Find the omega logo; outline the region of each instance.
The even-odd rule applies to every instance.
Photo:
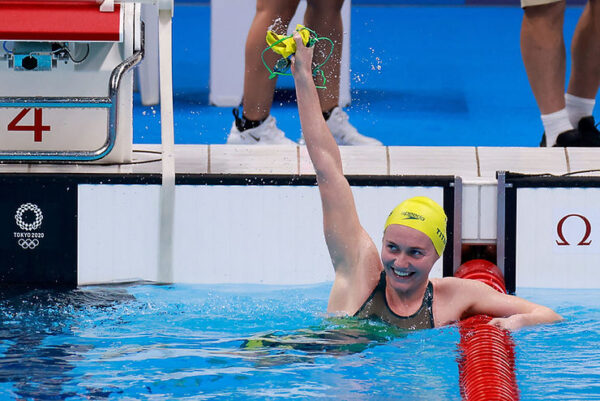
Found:
[[[583,221],[585,225],[585,232],[581,239],[577,244],[577,246],[589,246],[592,241],[588,239],[591,234],[591,224],[589,220],[585,216],[578,214],[568,214],[559,221],[557,225],[557,234],[560,240],[556,240],[557,245],[562,246],[567,246],[571,244],[565,239],[563,231],[563,226],[566,220],[572,217],[575,217]]]

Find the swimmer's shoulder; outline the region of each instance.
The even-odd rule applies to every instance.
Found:
[[[479,282],[475,280],[466,279],[454,277],[445,277],[441,278],[429,278],[435,288],[445,289],[450,290],[462,289],[474,286],[478,286]]]
[[[467,296],[472,288],[472,281],[454,277],[445,277],[443,278],[431,278],[430,280],[433,286],[435,298],[442,299],[445,301],[449,301],[458,298]]]
[[[476,280],[467,279],[452,277],[446,277],[442,278],[433,278],[429,280],[433,283],[434,293],[434,297],[443,302],[454,302],[463,303],[467,305],[477,301],[479,297],[488,293],[490,289],[487,285]]]
[[[463,285],[464,280],[459,278],[453,277],[444,277],[442,278],[431,278],[430,280],[434,288],[434,290],[445,291],[456,289]]]
[[[466,310],[468,310],[474,301],[474,297],[470,289],[469,280],[452,277],[446,277],[442,278],[431,278],[430,280],[433,286],[434,299],[433,305],[436,327],[452,324],[462,318]]]

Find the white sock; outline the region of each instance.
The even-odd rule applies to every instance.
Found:
[[[568,113],[566,107],[556,112],[544,115],[541,115],[542,122],[545,130],[546,140],[546,146],[550,147],[554,145],[559,134],[573,129],[574,127],[570,121]]]
[[[566,109],[568,113],[569,119],[571,123],[574,127],[577,127],[580,120],[584,117],[592,116],[595,104],[595,99],[590,99],[579,97],[566,93],[565,95]]]

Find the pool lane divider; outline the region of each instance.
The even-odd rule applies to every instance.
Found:
[[[459,322],[459,329],[461,339],[459,345],[461,356],[459,360],[459,380],[460,390],[463,400],[476,401],[508,401],[519,400],[519,392],[516,379],[515,364],[515,346],[509,331],[488,324],[492,317],[485,315],[477,315]],[[486,260],[476,259],[465,263],[456,271],[455,276],[460,278],[478,280],[500,292],[506,293],[504,279],[498,267]]]

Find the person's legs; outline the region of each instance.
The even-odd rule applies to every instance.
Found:
[[[326,85],[327,89],[318,91],[322,110],[327,113],[339,104],[340,73],[343,41],[343,26],[341,9],[345,0],[307,0],[307,7],[304,19],[305,25],[315,31],[318,35],[330,38],[334,44],[333,52],[330,61],[324,65],[322,69],[327,79]],[[315,53],[315,62],[322,62],[330,51],[328,42],[321,42],[316,44]]]
[[[600,136],[587,132],[580,132],[575,128],[577,124],[572,124],[566,105],[564,91],[565,84],[566,54],[562,30],[564,21],[565,1],[543,0],[522,0],[524,12],[521,34],[521,51],[530,84],[540,110],[544,131],[540,146],[600,146]],[[574,100],[567,97],[567,101],[572,104]]]
[[[233,110],[235,119],[227,139],[227,144],[295,144],[277,127],[275,119],[270,114],[276,83],[276,79],[269,79],[268,71],[263,64],[261,55],[266,46],[266,34],[269,29],[281,34],[285,34],[289,23],[297,8],[299,0],[257,0],[256,7],[256,12],[246,40],[243,103],[242,113],[240,117],[238,107]],[[265,56],[265,61],[272,69],[278,57],[273,51],[266,51]]]
[[[574,35],[571,47],[572,53],[572,62],[571,73],[566,98],[566,103],[571,123],[576,127],[582,118],[592,116],[595,100],[600,84],[600,0],[589,0],[578,22]]]
[[[569,111],[574,109],[586,112],[589,108],[589,100],[570,95],[564,95],[566,62],[566,52],[562,33],[565,8],[565,0],[521,0],[524,12],[521,34],[521,51],[530,84],[540,110],[545,132],[540,146],[600,146],[600,136],[593,126],[593,118],[577,123]],[[599,79],[597,75],[593,78],[594,62],[597,68],[597,59],[590,63],[581,52],[588,52],[593,41],[589,34],[594,32],[592,10],[589,5],[584,13],[583,21],[578,27],[574,45],[577,56],[576,78],[572,84],[575,92],[578,93],[583,79],[583,85],[590,85],[590,80],[595,80],[595,91],[597,91]],[[597,57],[595,52],[591,57]],[[587,87],[585,93],[590,93]]]
[[[349,122],[349,117],[339,106],[340,75],[343,39],[343,25],[341,11],[344,0],[307,0],[307,7],[304,19],[305,26],[315,31],[318,35],[330,38],[334,44],[333,52],[331,58],[322,68],[324,74],[326,78],[326,89],[320,89],[318,93],[322,111],[329,128],[339,145],[381,145],[380,141],[360,134]],[[320,42],[315,45],[315,62],[321,63],[330,52],[329,42]]]
[[[563,24],[565,5],[564,0],[547,4],[525,7],[521,31],[521,51],[528,78],[539,108],[542,115],[557,112],[565,107],[564,98],[566,59],[566,54],[563,36]]]
[[[247,37],[245,51],[245,63],[243,105],[243,116],[250,120],[261,121],[269,116],[276,83],[276,79],[270,79],[267,71],[262,62],[261,53],[266,47],[266,32],[270,29],[279,34],[285,34],[289,23],[296,10],[299,0],[257,0],[256,13]],[[265,60],[272,68],[279,56],[273,52],[265,52]]]

